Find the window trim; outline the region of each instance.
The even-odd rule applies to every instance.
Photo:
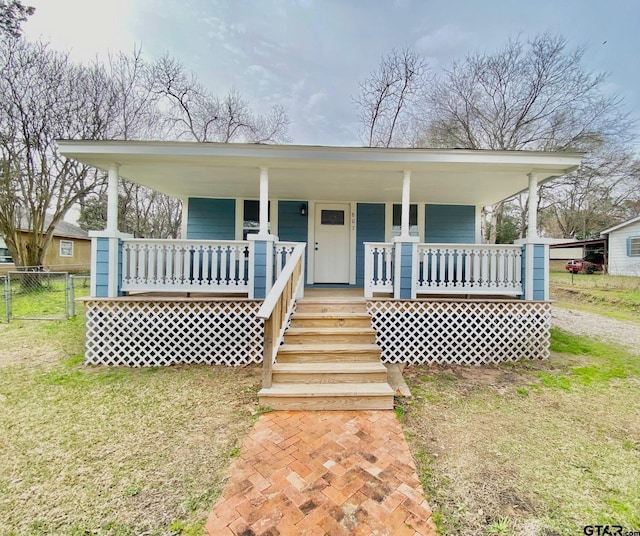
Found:
[[[640,257],[640,236],[631,236],[627,238],[627,256],[632,257]],[[633,244],[634,248],[638,251],[633,253],[632,246],[632,241],[635,242],[637,241],[637,245]]]
[[[245,226],[245,206],[245,202],[249,201],[258,203],[258,211],[259,209],[259,199],[247,198],[239,198],[238,201],[237,206],[239,206],[240,212],[238,220],[240,227],[239,240],[247,240],[247,234],[257,234],[259,231],[259,221],[257,226]],[[268,202],[268,231],[271,232],[272,226],[272,202],[271,198]]]
[[[419,208],[420,204],[416,203],[410,203],[409,218],[409,236],[420,237],[419,214]],[[391,236],[396,237],[401,235],[401,214],[402,204],[400,203],[393,203],[391,206]],[[395,225],[394,218],[397,212],[400,218],[400,222]]]
[[[60,240],[59,245],[59,256],[62,257],[69,258],[73,258],[74,256],[74,241],[70,240]],[[63,253],[63,244],[70,244],[71,248],[70,250],[70,254],[67,254]]]

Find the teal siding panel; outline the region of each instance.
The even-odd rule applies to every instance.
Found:
[[[385,234],[385,205],[381,203],[376,204],[358,203],[357,208],[356,231],[356,287],[364,287],[364,242],[384,242]]]
[[[280,241],[291,242],[307,242],[308,238],[308,202],[304,201],[278,201],[278,230],[277,234]],[[300,209],[303,204],[307,207],[307,211],[304,216],[300,215]]]
[[[544,294],[546,278],[547,276],[544,266],[545,249],[544,245],[536,244],[533,248],[534,265],[533,268],[534,273],[533,278],[533,300],[544,300],[545,296]]]
[[[262,299],[266,297],[266,285],[267,263],[267,242],[255,240],[254,245],[254,297]]]
[[[425,243],[475,243],[475,206],[461,205],[442,205],[426,204],[425,209]]]
[[[413,248],[413,243],[401,243],[401,255],[400,278],[400,299],[411,299],[412,274]]]
[[[308,241],[308,201],[278,201],[278,234],[279,241],[288,242],[296,242],[307,243]],[[304,281],[306,281],[306,271],[308,266],[309,246],[307,245],[305,252],[305,268]],[[300,214],[301,205],[305,205],[305,216]]]
[[[219,199],[197,198],[189,198],[188,203],[187,234],[187,239],[214,240],[235,240],[235,207],[236,203],[235,199]]]
[[[109,238],[97,238],[96,257],[95,263],[96,297],[106,297],[108,293],[109,257]]]

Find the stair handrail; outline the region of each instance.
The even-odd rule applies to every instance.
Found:
[[[263,388],[270,388],[272,384],[272,367],[276,357],[278,348],[284,337],[284,333],[288,325],[290,317],[294,309],[296,298],[301,295],[304,283],[304,271],[303,266],[306,243],[297,244],[257,313],[257,317],[264,320],[263,355]]]

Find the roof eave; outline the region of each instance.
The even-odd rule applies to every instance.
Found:
[[[600,235],[602,236],[618,230],[627,226],[635,223],[640,221],[640,216],[637,217],[632,219],[621,223],[616,226],[613,227],[603,231],[601,231]]]

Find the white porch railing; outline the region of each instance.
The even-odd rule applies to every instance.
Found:
[[[123,239],[122,291],[143,291],[215,292],[248,293],[251,285],[248,261],[249,242],[243,241],[162,240],[157,239]]]
[[[393,282],[394,244],[390,243],[377,243],[365,242],[364,247],[365,257],[364,276],[365,296],[371,297],[374,292],[381,293],[393,293]]]
[[[522,294],[522,245],[470,244],[418,244],[417,251],[418,262],[417,293],[452,294],[498,294],[517,295]]]
[[[275,276],[274,279],[277,279],[294,251],[296,246],[300,244],[296,242],[275,242],[275,268],[274,272]]]
[[[414,254],[412,287],[415,294],[438,294],[442,295],[473,294],[520,295],[523,293],[522,278],[522,247],[517,245],[469,244],[423,244],[415,244]],[[365,296],[370,297],[375,293],[392,293],[394,289],[394,266],[395,244],[381,243],[365,243]]]

